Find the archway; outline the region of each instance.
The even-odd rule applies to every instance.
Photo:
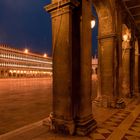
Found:
[[[46,6],[46,10],[51,13],[52,19],[53,45],[53,110],[54,114],[53,121],[56,131],[65,133],[85,135],[89,132],[96,127],[96,123],[92,116],[91,95],[91,32],[90,23],[92,14],[91,9],[92,1],[75,1],[77,0],[69,1],[62,1],[52,0],[52,4]],[[114,18],[114,13],[111,2],[106,0],[99,1],[97,0],[93,0],[93,3],[96,9],[99,19],[99,38],[98,36],[99,44],[99,82],[100,92],[107,96],[107,104],[111,103],[115,96],[116,81],[116,71],[115,64],[116,58],[115,54],[116,50],[116,38]]]
[[[117,64],[116,53],[116,44],[117,46],[116,39],[116,28],[115,17],[114,12],[111,6],[114,4],[109,1],[105,1],[101,0],[101,1],[96,0],[92,0],[92,1],[97,13],[99,22],[98,33],[98,78],[99,82],[97,100],[102,100],[102,95],[105,101],[105,104],[104,104],[106,107],[111,105],[112,102],[115,102],[115,97],[117,96],[116,89],[117,85],[116,80],[116,73],[117,69],[116,62]]]

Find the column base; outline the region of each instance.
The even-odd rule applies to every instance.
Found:
[[[68,134],[73,135],[75,131],[75,126],[74,121],[69,121],[58,119],[52,119],[52,123],[54,130],[54,132],[62,134],[67,134],[70,135]]]
[[[76,120],[76,134],[79,135],[84,136],[88,134],[94,130],[97,126],[97,122],[94,120],[92,115],[90,115],[85,118],[81,118]]]

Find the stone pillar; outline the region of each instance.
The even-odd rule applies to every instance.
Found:
[[[79,107],[76,120],[76,133],[80,135],[85,135],[87,134],[96,127],[96,123],[94,119],[93,118],[92,111],[91,92],[92,73],[92,50],[92,43],[91,21],[90,23],[92,16],[91,8],[91,4],[90,0],[88,1],[82,0],[82,8],[81,27],[81,44],[80,59],[81,57],[80,66],[81,70],[80,71],[80,91],[78,103],[79,103]]]
[[[127,42],[123,41],[122,48],[123,48],[122,55],[122,94],[125,96],[130,96],[130,46],[129,42]]]
[[[91,131],[95,126],[96,122],[94,120],[92,115],[91,92],[91,31],[90,26],[91,12],[86,12],[90,9],[90,5],[89,1],[84,0],[81,4],[76,0],[53,0],[51,4],[45,7],[47,11],[51,13],[52,19],[52,24],[53,46],[53,110],[54,114],[53,119],[53,124],[57,132],[62,133],[85,135]]]
[[[135,81],[135,85],[134,89],[136,94],[138,95],[139,91],[139,83],[138,81],[139,77],[138,79],[139,75],[139,68],[138,70],[139,62],[139,51],[138,44],[138,40],[136,40],[135,45],[135,79],[134,77]]]
[[[132,32],[132,38],[130,42],[131,49],[130,54],[130,97],[132,97],[135,93],[134,94],[135,82],[135,78],[134,80],[135,76],[135,33],[133,29]]]
[[[140,93],[140,38],[138,38],[138,90]]]
[[[51,13],[52,19],[52,28],[53,48],[53,114],[54,112],[53,123],[55,130],[59,133],[65,133],[74,134],[75,132],[75,125],[74,118],[76,113],[74,113],[74,104],[75,106],[74,100],[74,96],[73,94],[77,94],[76,92],[74,93],[73,88],[73,77],[72,79],[73,71],[73,57],[72,51],[73,53],[72,47],[74,39],[73,34],[74,36],[74,30],[72,29],[74,25],[73,22],[73,14],[74,16],[73,10],[80,4],[75,0],[63,0],[59,1],[57,0],[53,0],[51,4],[45,7],[47,11]],[[79,47],[79,45],[78,46],[74,46],[75,48]],[[79,15],[79,19],[80,21],[80,17]]]
[[[115,69],[115,55],[116,39],[116,35],[112,33],[113,34],[102,35],[104,36],[99,36],[98,40],[99,44],[99,52],[98,56],[99,66],[99,78],[100,76],[99,82],[101,88],[100,91],[103,97],[102,97],[104,101],[101,102],[103,102],[103,106],[108,107],[106,106],[110,106],[110,104],[114,99],[115,101],[115,89],[116,91],[115,84],[116,84],[115,81],[116,76]]]

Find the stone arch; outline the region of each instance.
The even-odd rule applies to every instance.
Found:
[[[114,3],[112,1],[104,0],[99,0],[101,1],[96,0],[92,0],[92,4],[93,4],[96,10],[98,17],[99,26],[98,29],[98,61],[99,59],[98,68],[98,73],[99,85],[97,98],[102,98],[103,95],[105,99],[106,97],[106,106],[110,105],[112,101],[112,98],[115,103],[115,98],[117,95],[115,88],[116,90],[116,70],[117,72],[116,66],[117,62],[116,61],[116,26],[115,17],[116,19],[115,10],[113,7]],[[110,81],[108,82],[105,81]]]
[[[101,1],[96,0],[92,0],[92,4],[93,4],[96,10],[98,16],[99,22],[99,26],[98,24],[99,28],[99,34],[97,35],[101,36],[111,33],[115,32],[115,26],[114,28],[115,23],[114,19],[113,21],[114,16],[113,11],[111,6],[111,2],[106,0],[99,0]],[[114,23],[112,22],[114,21]]]
[[[63,131],[63,133],[69,131],[68,133],[72,134],[76,133],[80,135],[85,135],[87,134],[96,127],[96,122],[93,117],[92,113],[91,92],[91,34],[90,22],[91,18],[91,0],[83,0],[79,1],[75,0],[68,1],[68,0],[61,1],[53,0],[51,4],[46,7],[46,10],[52,14],[53,41],[56,37],[60,39],[58,39],[54,46],[53,53],[53,113],[54,111],[53,123],[57,131],[59,132]],[[115,27],[113,23],[113,14],[111,9],[112,5],[111,5],[110,1],[104,0],[93,0],[97,13],[99,17],[99,34],[98,38],[99,44],[99,71],[101,87],[101,93],[107,96],[106,101],[106,108],[111,101],[112,96],[114,96],[115,92],[115,70],[114,66],[115,58],[115,48],[116,44],[115,39],[116,36],[115,31]],[[59,25],[59,21],[61,21],[61,28],[59,28],[59,35],[54,31]]]

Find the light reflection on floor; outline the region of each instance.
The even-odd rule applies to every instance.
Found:
[[[30,123],[41,119],[41,117],[44,118],[51,110],[51,82],[53,81],[46,79],[26,79],[16,80],[0,80],[1,85],[0,89],[0,104],[1,102],[0,111],[0,117],[1,115],[0,124],[0,132],[3,133],[18,127],[20,127],[26,123]],[[140,102],[139,97],[135,97],[131,99],[128,98],[124,100],[127,102],[127,107],[124,109],[115,109],[100,107],[93,105],[94,118],[98,122],[97,129],[90,134],[85,137],[71,136],[63,136],[52,133],[50,131],[46,131],[46,126],[40,125],[34,130],[30,130],[33,132],[27,133],[22,133],[15,136],[11,135],[11,140],[21,140],[21,136],[27,137],[33,140],[53,140],[51,139],[60,140],[67,140],[65,139],[74,140],[140,140]],[[97,91],[97,77],[93,75],[92,88],[92,93]],[[92,98],[96,97],[96,95],[92,94]],[[37,129],[37,134],[36,132]]]
[[[51,110],[51,94],[52,80],[47,78],[40,78],[42,79],[37,78],[35,79],[30,78],[26,79],[0,79],[0,134],[10,131],[30,123],[35,122],[42,119],[48,115]]]
[[[52,79],[44,78],[24,78],[22,79],[0,79],[0,134],[2,134],[21,127],[28,124],[38,121],[45,118],[52,111],[51,107],[52,95]],[[95,74],[92,78],[92,99],[96,97],[97,87],[97,77]]]

